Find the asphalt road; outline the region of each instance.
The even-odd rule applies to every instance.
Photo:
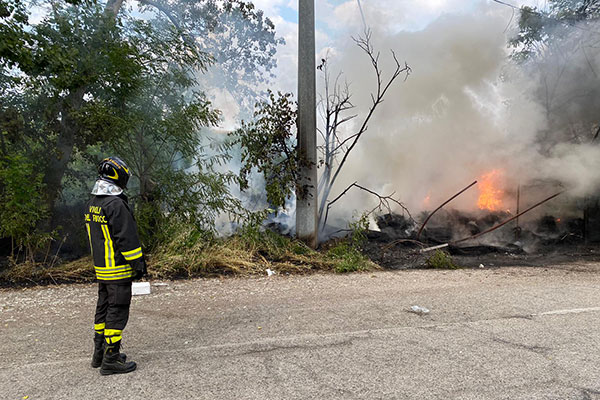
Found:
[[[281,276],[247,279],[219,279],[167,282],[167,286],[153,286],[153,294],[134,298],[130,322],[124,334],[125,352],[138,363],[138,370],[128,375],[102,377],[91,366],[95,285],[73,285],[0,291],[0,399],[490,399],[600,399],[600,263],[571,264],[560,266],[443,271],[405,271],[342,275]],[[407,311],[413,304],[431,309],[428,315],[418,315]]]

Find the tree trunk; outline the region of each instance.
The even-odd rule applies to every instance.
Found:
[[[58,224],[54,216],[54,208],[62,188],[61,184],[73,152],[76,137],[78,130],[77,123],[71,114],[82,106],[86,88],[79,88],[66,97],[63,103],[60,118],[61,116],[60,130],[56,146],[56,153],[51,158],[48,164],[44,179],[47,194],[48,208],[52,219],[49,227],[52,229]]]

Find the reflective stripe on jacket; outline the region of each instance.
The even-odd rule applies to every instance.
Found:
[[[136,275],[136,271],[142,270],[145,264],[134,217],[125,199],[120,196],[108,195],[106,196],[93,196],[86,206],[84,216],[97,279],[102,281],[119,282],[130,281]]]

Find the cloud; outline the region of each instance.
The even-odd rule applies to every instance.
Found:
[[[283,6],[287,6],[290,0],[253,0],[252,2],[255,6],[257,8],[264,11],[267,16],[272,17],[277,16],[279,12],[279,8]]]

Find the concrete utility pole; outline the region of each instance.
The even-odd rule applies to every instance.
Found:
[[[318,225],[317,216],[317,163],[316,134],[316,74],[315,51],[315,0],[299,0],[299,32],[298,75],[298,149],[300,157],[307,162],[300,172],[300,189],[297,193],[296,224],[297,237],[311,247],[316,249],[317,243],[317,229]]]

